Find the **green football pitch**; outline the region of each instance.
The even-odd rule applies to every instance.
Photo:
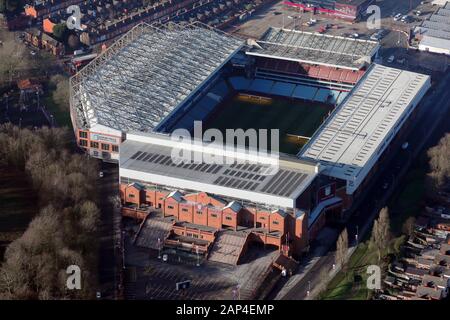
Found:
[[[331,106],[319,103],[273,97],[271,102],[267,104],[262,104],[249,101],[243,101],[236,96],[223,104],[219,109],[208,121],[204,129],[215,128],[221,130],[224,134],[226,129],[236,129],[240,128],[245,130],[250,129],[279,129],[279,135],[280,139],[279,143],[280,151],[285,153],[296,154],[307,141],[307,139],[298,138],[298,136],[311,137],[326,118],[333,107]]]

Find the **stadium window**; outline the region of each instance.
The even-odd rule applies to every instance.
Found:
[[[102,143],[101,145],[101,149],[104,150],[108,151],[109,149],[109,144],[106,144]]]
[[[168,208],[169,209],[174,209],[174,207],[169,205]]]
[[[194,239],[195,238],[198,238],[199,237],[198,234],[193,234]]]
[[[118,152],[119,151],[119,147],[116,145],[112,145],[112,151],[114,152]]]
[[[129,194],[130,199],[131,198],[134,198],[136,196],[133,194]]]
[[[186,236],[191,237],[194,235],[191,233],[186,233]]]
[[[265,217],[260,217],[260,220],[265,220]]]
[[[274,226],[275,225],[278,225],[280,223],[277,221],[273,221]]]
[[[97,142],[91,141],[90,144],[91,148],[99,148],[99,143]]]
[[[85,147],[89,146],[88,145],[88,144],[87,140],[80,139],[79,142],[80,146]]]
[[[201,211],[196,211],[197,214],[200,215],[204,212]]]
[[[217,216],[217,214],[211,214],[211,217],[216,218]]]
[[[188,209],[186,208],[182,208],[183,213],[184,212],[188,212]]]
[[[79,137],[82,138],[87,139],[87,132],[83,131],[79,131]]]
[[[227,217],[224,219],[228,220],[232,220],[233,219],[229,216],[225,216]]]

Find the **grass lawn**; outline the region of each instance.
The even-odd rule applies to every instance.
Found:
[[[0,168],[0,261],[3,257],[4,250],[9,243],[21,236],[28,226],[29,223],[36,213],[36,198],[27,178],[23,173],[6,168]]]
[[[345,273],[341,271],[332,279],[327,288],[319,297],[320,299],[329,300],[365,300],[370,297],[370,293],[366,286],[367,277],[370,275],[366,273],[367,265],[377,264],[378,260],[377,253],[368,248],[368,239],[360,244],[348,261],[347,271]],[[360,281],[354,281],[356,275],[360,277]]]
[[[395,235],[399,235],[401,233],[403,224],[410,216],[416,216],[420,214],[421,210],[421,206],[425,193],[425,167],[416,167],[406,175],[405,180],[406,184],[403,189],[401,189],[394,195],[389,204],[391,223],[391,227],[392,231]]]
[[[364,300],[368,298],[369,291],[365,287],[367,276],[365,266],[377,263],[377,254],[368,248],[368,239],[370,235],[365,238],[365,242],[360,244],[354,253],[350,258],[348,265],[349,265],[348,277],[345,276],[343,272],[339,272],[329,284],[326,290],[321,296],[322,299],[338,299],[342,300],[353,299],[360,299]],[[425,159],[419,159],[416,165],[408,172],[398,190],[391,198],[388,203],[391,222],[391,232],[397,237],[401,234],[403,223],[411,216],[417,216],[421,210],[421,203],[424,197],[425,189],[424,182],[427,168]],[[363,278],[361,287],[354,283],[352,272],[357,274]],[[401,239],[396,238],[398,242]]]
[[[72,129],[72,125],[69,111],[60,110],[62,109],[56,104],[51,96],[45,96],[43,99],[43,103],[47,109],[54,116],[55,124],[60,127],[62,127],[66,126]]]
[[[312,102],[306,102],[282,98],[273,98],[272,103],[268,104],[260,104],[249,101],[242,101],[236,96],[223,106],[208,122],[205,129],[212,128],[217,128],[223,132],[227,129],[236,129],[240,128],[245,130],[250,128],[259,129],[279,129],[280,139],[280,151],[287,153],[296,154],[306,141],[289,138],[288,134],[311,137],[327,116],[331,109],[328,105]]]

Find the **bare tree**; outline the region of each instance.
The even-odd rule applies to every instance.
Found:
[[[42,208],[22,235],[8,246],[5,252],[4,261],[0,268],[0,299],[56,299],[69,298],[84,299],[93,297],[96,285],[97,255],[96,234],[101,214],[95,203],[96,197],[95,189],[97,164],[67,150],[66,130],[45,128],[34,131],[23,129],[10,125],[0,125],[0,163],[17,167],[29,175],[34,188],[39,190],[39,206]],[[82,290],[68,291],[65,285],[65,269],[72,264],[77,264],[82,270]]]
[[[340,234],[337,240],[336,245],[336,265],[340,265],[343,271],[345,272],[345,265],[347,261],[348,255],[348,233],[346,227]]]
[[[25,59],[25,51],[23,45],[16,43],[13,39],[9,39],[5,41],[0,50],[0,80],[11,83],[15,77],[19,75],[20,71],[25,70],[27,65],[27,59]]]
[[[415,224],[416,220],[415,217],[409,217],[404,223],[402,227],[402,232],[408,236],[412,236],[414,232]]]
[[[372,228],[372,233],[369,245],[373,248],[377,250],[378,256],[378,262],[381,262],[382,255],[386,248],[388,248],[391,239],[390,224],[389,212],[387,207],[383,207],[380,212],[378,219],[374,221],[373,230]]]
[[[428,176],[431,181],[432,192],[439,190],[445,184],[449,181],[450,175],[450,133],[447,133],[439,142],[436,146],[433,147],[428,150],[429,164],[431,171]]]
[[[61,75],[56,75],[51,78],[51,82],[53,83],[55,87],[55,91],[54,91],[52,96],[54,101],[62,111],[69,111],[69,82],[68,78]]]

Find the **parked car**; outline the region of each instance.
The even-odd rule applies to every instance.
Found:
[[[400,13],[396,14],[394,17],[394,21],[398,21],[402,18],[402,14]]]
[[[408,15],[404,15],[401,19],[400,21],[404,23],[409,23],[411,20],[409,16]]]
[[[387,61],[388,63],[392,63],[395,59],[395,56],[394,55],[390,55],[392,56],[388,57]]]
[[[406,142],[402,144],[402,149],[405,150],[408,148],[409,144],[410,143]]]

